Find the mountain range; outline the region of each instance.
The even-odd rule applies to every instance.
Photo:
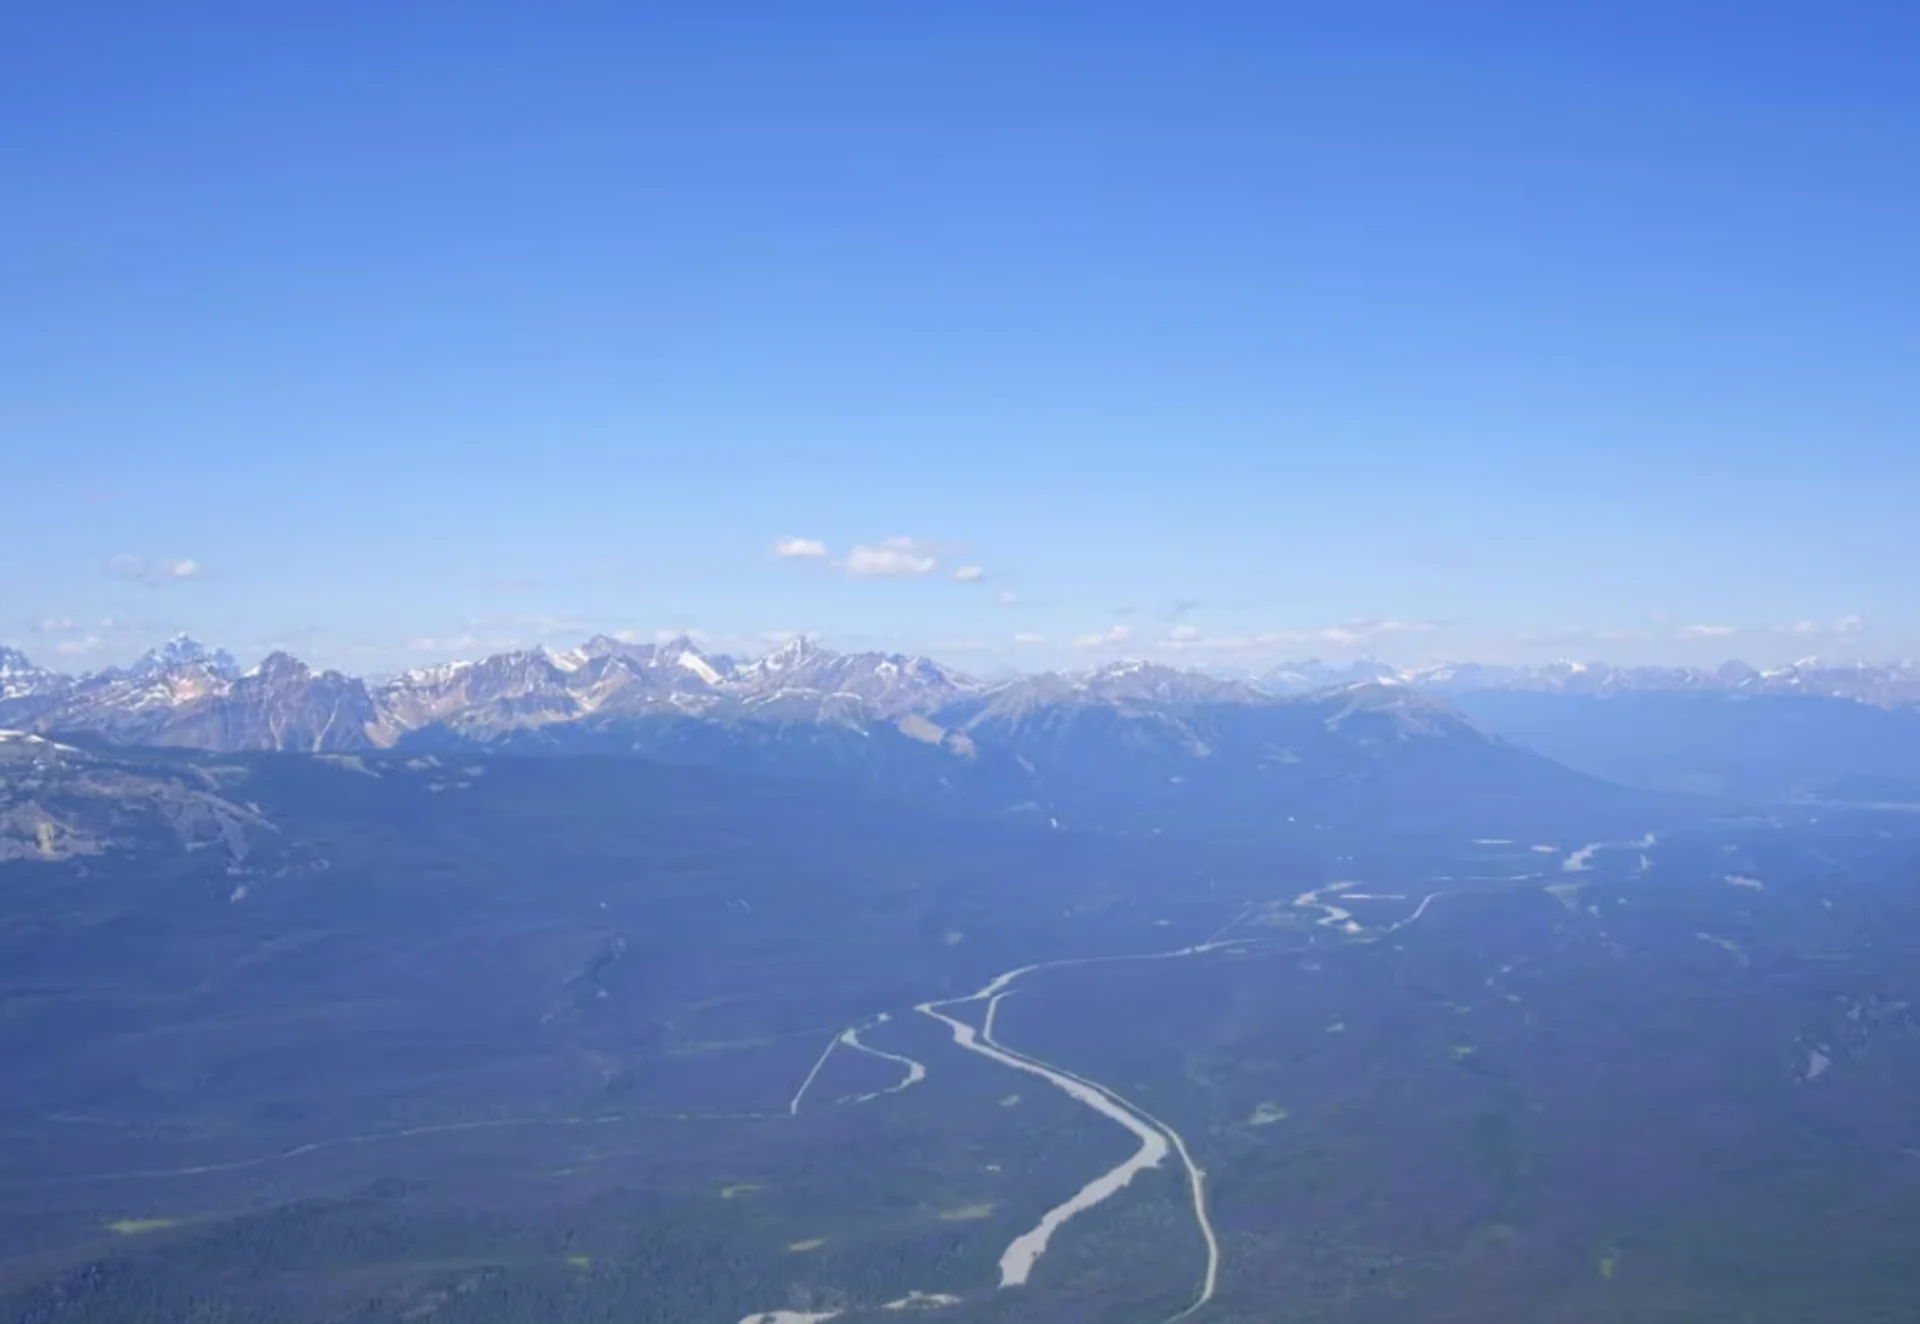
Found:
[[[1920,704],[1920,661],[1839,664],[1812,659],[1766,670],[1735,661],[1714,668],[1634,666],[1564,661],[1538,666],[1454,662],[1407,669],[1370,659],[1292,662],[1244,680],[1131,659],[1080,673],[1042,673],[993,682],[979,681],[931,659],[874,652],[836,653],[802,638],[752,660],[707,653],[687,638],[634,644],[603,635],[568,650],[527,649],[421,668],[378,682],[311,667],[280,651],[244,672],[230,655],[181,634],[127,665],[72,676],[40,666],[18,649],[0,646],[0,728],[96,734],[114,743],[172,745],[214,749],[342,750],[392,747],[425,730],[486,743],[561,723],[600,727],[652,715],[864,726],[887,722],[934,739],[926,718],[943,727],[1001,723],[1054,706],[1107,705],[1130,712],[1167,704],[1221,703],[1253,705],[1358,686],[1393,686],[1438,696],[1510,693],[1603,696],[1644,693],[1830,697],[1890,708]]]
[[[1846,699],[1883,706],[1920,704],[1920,660],[1908,659],[1884,663],[1834,663],[1814,657],[1767,669],[1734,660],[1716,667],[1632,666],[1564,660],[1533,666],[1448,662],[1406,669],[1364,658],[1339,664],[1312,660],[1278,666],[1259,679],[1261,687],[1275,693],[1303,692],[1334,685],[1370,682],[1402,684],[1440,694],[1500,692],[1594,695],[1679,692],[1758,696],[1797,695]]]
[[[1833,665],[1812,661],[1766,670],[1735,663],[1711,669],[1560,663],[1535,668],[1462,663],[1408,670],[1369,660],[1297,663],[1245,680],[1141,661],[1118,661],[1083,673],[1040,673],[987,682],[923,657],[830,650],[803,638],[750,660],[704,651],[688,638],[638,644],[602,635],[566,650],[530,649],[417,669],[380,682],[312,667],[281,651],[243,671],[230,654],[178,636],[129,665],[73,677],[38,666],[16,649],[0,649],[0,728],[104,745],[321,753],[470,750],[539,754],[598,753],[851,781],[873,790],[1000,812],[1012,810],[1143,826],[1258,817],[1280,788],[1293,809],[1368,801],[1406,821],[1470,794],[1486,802],[1542,801],[1568,770],[1649,788],[1769,797],[1816,793],[1861,776],[1903,790],[1920,772],[1920,664]]]
[[[567,651],[528,650],[411,671],[382,683],[312,668],[280,652],[243,671],[226,655],[180,637],[129,666],[72,678],[40,669],[16,652],[0,658],[8,680],[0,726],[89,745],[178,747],[211,752],[603,754],[835,782],[893,798],[1074,826],[1228,837],[1387,819],[1410,828],[1442,819],[1469,820],[1490,831],[1564,807],[1585,812],[1622,798],[1611,788],[1485,732],[1448,701],[1400,683],[1361,682],[1296,694],[1151,663],[1126,660],[1081,674],[1045,673],[986,683],[924,658],[877,653],[838,653],[801,638],[753,660],[706,653],[688,639],[632,644],[601,635]]]

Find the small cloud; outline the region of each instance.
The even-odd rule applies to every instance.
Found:
[[[976,582],[982,580],[985,576],[985,571],[983,567],[978,565],[966,565],[953,570],[951,577],[958,582]]]
[[[1324,628],[1313,634],[1319,641],[1338,647],[1351,647],[1364,644],[1381,635],[1430,632],[1439,629],[1438,625],[1428,622],[1363,618],[1338,625]]]
[[[81,637],[60,640],[54,646],[57,653],[69,656],[83,655],[97,649],[103,642],[99,636],[89,634]]]
[[[1696,624],[1685,626],[1677,632],[1681,638],[1720,638],[1732,636],[1740,633],[1739,627],[1729,625]]]
[[[1011,589],[1002,589],[995,594],[994,601],[1001,606],[1012,606],[1019,602],[1018,595]]]
[[[1559,646],[1585,645],[1626,641],[1646,641],[1655,638],[1654,633],[1645,628],[1636,626],[1590,626],[1569,624],[1541,630],[1521,631],[1512,636],[1517,642]]]
[[[793,559],[825,559],[828,555],[828,548],[821,540],[793,537],[783,537],[775,543],[773,550],[775,557]]]
[[[1013,637],[1013,643],[1017,645],[1026,646],[1044,645],[1047,641],[1046,636],[1040,634],[1028,632],[1018,632]]]
[[[906,577],[923,576],[932,572],[937,566],[937,559],[931,546],[919,540],[898,535],[875,545],[857,545],[852,548],[845,562],[846,573],[856,577]]]
[[[80,629],[79,623],[70,618],[49,618],[39,619],[32,627],[36,633],[49,634],[69,633]]]
[[[1207,651],[1240,651],[1273,648],[1302,641],[1302,636],[1295,632],[1281,632],[1220,636],[1210,636],[1193,626],[1184,625],[1172,628],[1160,643],[1162,648],[1178,651],[1198,650]]]
[[[1861,634],[1864,622],[1859,615],[1847,615],[1830,622],[1821,622],[1809,619],[1800,620],[1785,626],[1775,627],[1775,632],[1800,636],[1830,636],[1836,638],[1851,638]]]
[[[952,654],[974,654],[997,653],[1003,651],[1001,646],[992,640],[978,636],[961,636],[957,637],[935,639],[932,643],[932,650],[935,655]]]
[[[584,616],[561,613],[496,612],[469,618],[465,623],[466,629],[491,631],[510,630],[540,637],[567,636],[583,634],[592,629],[592,622]]]
[[[158,586],[166,583],[204,578],[207,570],[202,564],[192,558],[178,558],[150,560],[129,554],[116,555],[108,564],[107,571],[111,577]]]
[[[1078,649],[1109,647],[1116,647],[1125,643],[1132,635],[1132,627],[1122,624],[1110,627],[1104,631],[1076,636],[1072,642],[1072,646]]]
[[[524,645],[524,640],[514,637],[490,637],[465,633],[454,636],[440,637],[415,637],[406,643],[405,650],[409,652],[431,654],[443,659],[489,655],[517,650]]]

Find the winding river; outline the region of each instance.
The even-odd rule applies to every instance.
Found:
[[[957,1045],[1009,1068],[1040,1077],[1064,1093],[1129,1131],[1141,1142],[1132,1155],[1044,1213],[1038,1224],[1009,1245],[999,1261],[1002,1288],[1024,1284],[1056,1231],[1071,1218],[1120,1192],[1141,1172],[1162,1165],[1171,1151],[1186,1170],[1195,1220],[1206,1247],[1206,1266],[1193,1302],[1166,1321],[1172,1324],[1204,1306],[1216,1294],[1220,1260],[1219,1243],[1206,1208],[1205,1171],[1195,1162],[1183,1137],[1172,1127],[1102,1084],[1004,1045],[992,1035],[998,1006],[1016,981],[1041,970],[1105,962],[1176,959],[1241,946],[1245,940],[1213,941],[1168,952],[1131,956],[1077,958],[1027,965],[1002,973],[969,996],[919,1003],[916,1010],[947,1025]],[[985,1009],[980,1029],[942,1009],[984,1001]]]

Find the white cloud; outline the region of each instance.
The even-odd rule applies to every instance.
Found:
[[[480,638],[470,633],[447,637],[417,637],[409,640],[405,647],[408,652],[441,654],[456,653],[474,649],[481,644]]]
[[[476,658],[520,650],[529,646],[529,640],[520,636],[487,635],[465,632],[455,635],[436,637],[416,637],[408,640],[403,649],[408,652],[434,655],[436,661]]]
[[[1029,646],[1044,645],[1047,641],[1047,637],[1040,634],[1028,632],[1018,632],[1013,637],[1013,641],[1016,645]]]
[[[932,651],[935,656],[950,654],[976,654],[999,653],[1003,651],[1002,646],[992,640],[979,636],[961,636],[951,638],[937,639],[932,642]]]
[[[1339,625],[1324,628],[1313,633],[1313,638],[1336,647],[1351,647],[1364,644],[1381,635],[1389,634],[1430,632],[1439,628],[1436,624],[1426,622],[1362,618]]]
[[[994,601],[1001,606],[1013,606],[1020,600],[1014,591],[1008,589],[999,591],[995,594]]]
[[[64,639],[55,644],[55,651],[60,654],[72,656],[85,654],[99,647],[103,641],[96,635],[88,635],[76,638]]]
[[[1194,626],[1184,625],[1172,628],[1160,642],[1162,648],[1177,651],[1238,651],[1272,648],[1302,642],[1305,637],[1298,632],[1280,632],[1219,636],[1208,636]]]
[[[847,574],[857,577],[910,577],[927,575],[936,569],[937,559],[931,546],[919,540],[897,535],[876,545],[857,545],[852,548],[845,563]]]
[[[112,558],[107,567],[109,575],[117,578],[154,585],[172,582],[205,578],[206,568],[193,558],[168,558],[149,560],[129,554],[121,554]]]
[[[1072,641],[1073,647],[1080,649],[1108,647],[1116,647],[1125,643],[1132,635],[1132,627],[1125,625],[1114,625],[1105,631],[1077,636]]]
[[[1683,638],[1720,638],[1732,636],[1741,632],[1738,626],[1709,624],[1695,624],[1686,626],[1678,631],[1679,636]]]
[[[35,623],[33,628],[36,633],[48,634],[67,633],[80,629],[78,622],[70,618],[42,618]]]
[[[587,633],[594,627],[592,621],[584,616],[562,613],[548,613],[498,612],[472,617],[465,622],[466,629],[492,631],[513,630],[545,638],[560,635],[575,635]]]
[[[776,542],[773,551],[777,558],[825,559],[828,555],[828,548],[821,540],[793,537],[783,537]]]
[[[1383,635],[1430,632],[1439,629],[1438,625],[1426,622],[1370,619],[1364,618],[1337,625],[1310,629],[1285,629],[1212,636],[1190,622],[1174,625],[1156,642],[1158,648],[1175,651],[1240,651],[1308,647],[1352,648],[1363,645]]]
[[[1861,633],[1864,623],[1859,615],[1849,614],[1830,622],[1821,622],[1809,619],[1799,620],[1788,626],[1776,627],[1777,632],[1805,636],[1827,635],[1837,638],[1853,638]]]
[[[955,569],[952,573],[952,578],[959,582],[976,582],[982,580],[985,576],[985,571],[983,567],[978,565],[966,565]]]

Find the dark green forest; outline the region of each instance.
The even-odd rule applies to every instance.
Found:
[[[1167,1162],[1061,1225],[1024,1286],[998,1288],[1000,1255],[1046,1211],[1131,1153],[1129,1134],[1042,1079],[965,1052],[916,1003],[966,994],[1017,966],[1226,945],[1181,958],[1054,965],[1025,976],[995,1014],[999,1041],[1113,1090],[1184,1136],[1204,1171],[1221,1278],[1199,1321],[1896,1321],[1920,1298],[1920,1033],[1911,1002],[1920,959],[1919,824],[1895,813],[1711,821],[1656,840],[1396,841],[1378,834],[1240,851],[907,811],[810,786],[624,760],[213,758],[173,760],[275,825],[243,851],[150,839],[98,854],[1,865],[0,1317],[12,1321],[739,1321],[760,1315],[1159,1323],[1194,1301],[1206,1255],[1186,1179]],[[868,1051],[825,1047],[856,1026]]]

